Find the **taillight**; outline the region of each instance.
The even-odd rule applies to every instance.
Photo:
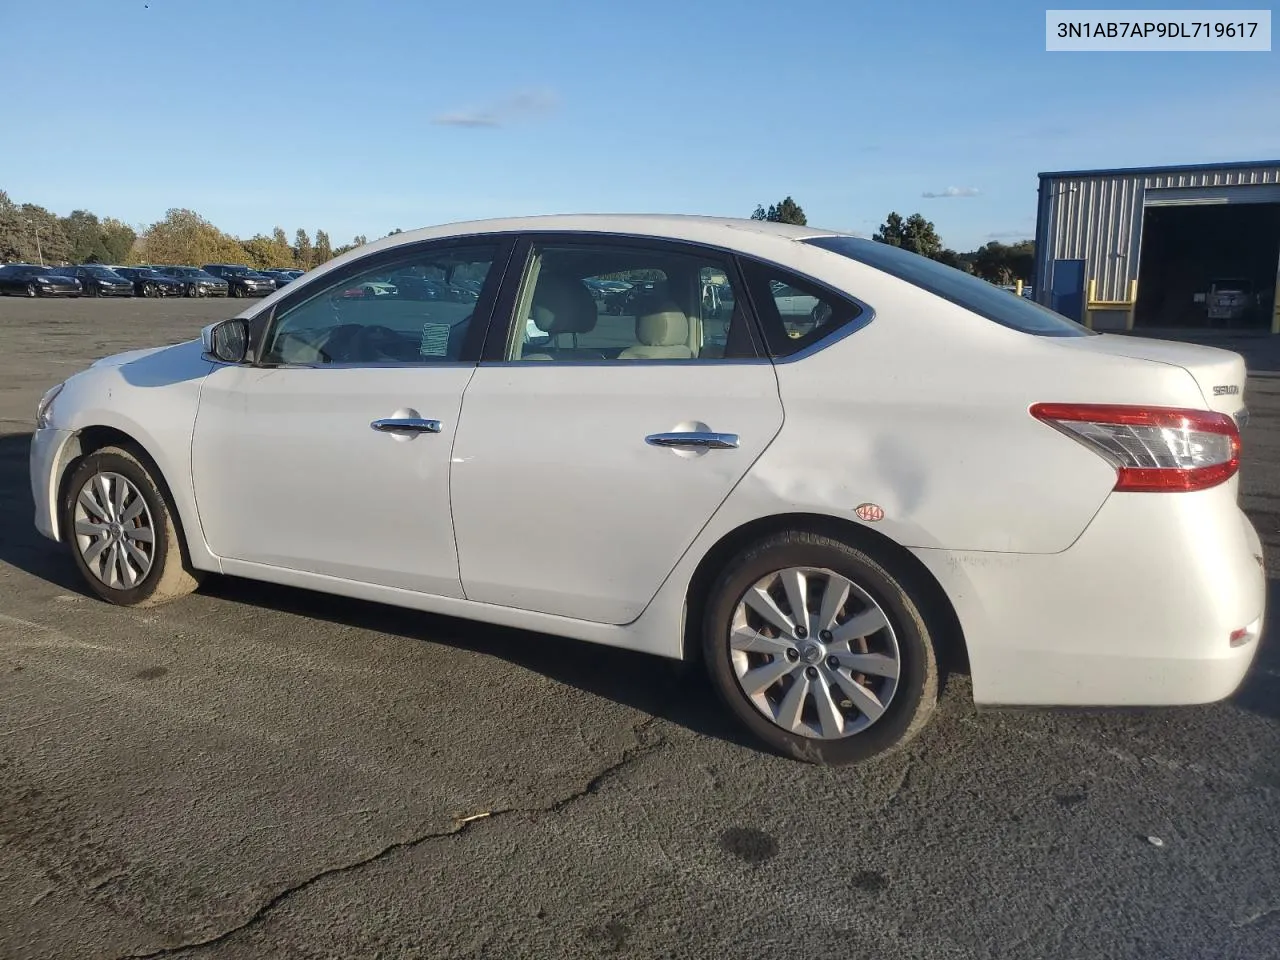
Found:
[[[1240,436],[1236,422],[1225,414],[1193,409],[1097,404],[1040,403],[1029,408],[1033,416],[1072,437],[1114,465],[1118,471],[1115,490],[1133,492],[1167,492],[1204,490],[1226,481],[1239,470]]]

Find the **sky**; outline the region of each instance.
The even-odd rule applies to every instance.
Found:
[[[8,117],[0,133],[0,190],[63,214],[80,207],[142,227],[176,206],[192,209],[234,235],[325,228],[336,246],[354,237],[473,218],[567,212],[658,212],[742,216],[791,194],[814,225],[871,234],[889,212],[924,214],[956,250],[1033,235],[1038,172],[1047,170],[1280,158],[1280,53],[1046,53],[1045,6],[1020,0],[876,0],[647,0],[529,3],[524,0],[219,0],[61,0],[55,17],[34,13],[28,0],[0,0],[3,20],[43,19],[49,42],[7,43],[0,65]],[[1198,8],[1248,6],[1197,1]]]

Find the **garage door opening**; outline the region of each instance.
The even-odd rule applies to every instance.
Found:
[[[1137,302],[1134,317],[1134,327],[1163,328],[1208,328],[1267,331],[1271,330],[1280,257],[1280,204],[1274,203],[1227,204],[1150,207],[1145,211]]]

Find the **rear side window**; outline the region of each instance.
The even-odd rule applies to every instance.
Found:
[[[864,309],[854,302],[795,274],[772,265],[743,258],[741,264],[755,306],[765,333],[770,356],[785,357],[800,351],[864,316]]]
[[[850,236],[827,236],[803,241],[865,264],[950,301],[998,324],[1032,335],[1060,337],[1091,336],[1096,332],[1029,299],[1017,296],[965,272],[892,245]]]

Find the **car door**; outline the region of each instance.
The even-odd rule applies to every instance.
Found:
[[[211,551],[228,561],[269,566],[447,597],[462,597],[449,505],[449,469],[463,389],[473,372],[510,244],[493,238],[393,248],[321,276],[281,300],[263,321],[254,321],[255,358],[249,363],[216,367],[203,384],[192,447],[193,482],[201,526]],[[404,272],[430,277],[462,274],[482,282],[485,293],[476,304],[428,302],[386,280]]]
[[[554,236],[529,238],[516,250],[483,359],[465,393],[450,485],[462,580],[468,599],[603,623],[626,623],[638,617],[689,545],[780,430],[782,411],[773,366],[764,356],[743,296],[733,298],[738,307],[729,318],[703,318],[701,291],[707,275],[723,275],[739,286],[732,258],[716,251],[655,240]],[[587,280],[625,281],[646,289],[622,315],[601,311]]]

